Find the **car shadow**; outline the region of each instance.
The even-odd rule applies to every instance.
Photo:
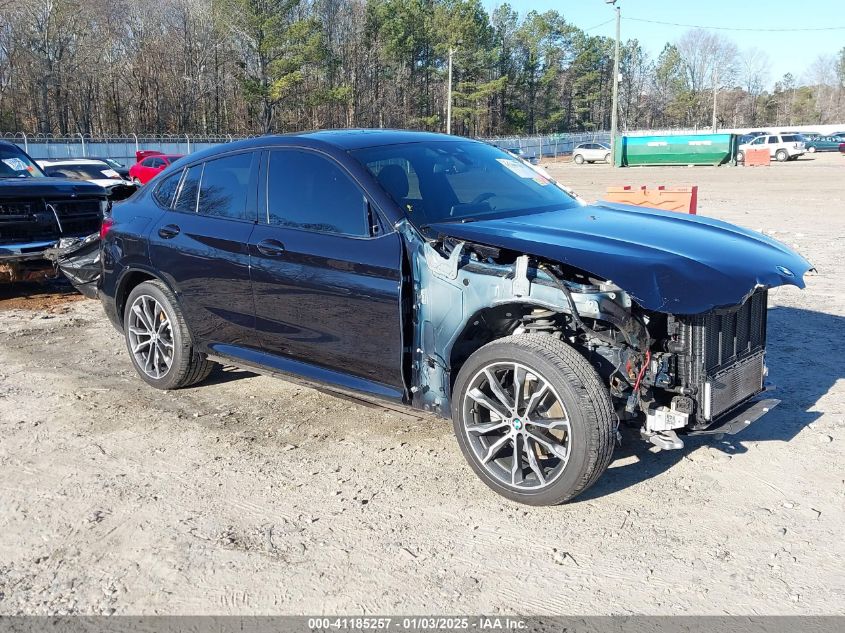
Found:
[[[255,372],[245,370],[235,366],[216,364],[214,368],[207,378],[198,385],[200,387],[206,387],[223,384],[243,379],[258,376]]]
[[[845,331],[845,317],[790,307],[776,307],[768,311],[768,341],[767,362],[770,372],[769,381],[775,386],[770,396],[782,400],[780,405],[746,429],[735,435],[683,437],[685,445],[682,450],[652,452],[649,444],[642,441],[635,429],[622,428],[623,442],[614,455],[614,463],[595,485],[578,498],[574,503],[592,500],[617,492],[659,475],[702,448],[711,447],[730,455],[743,454],[750,444],[770,442],[788,442],[824,413],[818,403],[840,379],[845,378],[845,368],[841,361],[845,352],[845,340],[840,334]]]

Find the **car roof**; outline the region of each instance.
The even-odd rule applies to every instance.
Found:
[[[45,159],[40,159],[36,161],[43,167],[58,166],[81,165],[104,165],[109,166],[104,161],[97,159],[91,159],[88,158],[84,159],[63,159],[59,160]]]

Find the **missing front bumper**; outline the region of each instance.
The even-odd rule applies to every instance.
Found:
[[[733,435],[743,430],[776,407],[782,402],[778,399],[768,398],[763,398],[750,401],[729,414],[723,419],[716,421],[714,425],[702,430],[691,431],[685,434],[689,436],[704,435]]]

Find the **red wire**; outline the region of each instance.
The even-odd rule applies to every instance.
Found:
[[[646,370],[650,361],[650,350],[647,350],[644,362],[638,374],[633,390],[634,389],[635,394],[638,390],[641,382],[644,376]]]

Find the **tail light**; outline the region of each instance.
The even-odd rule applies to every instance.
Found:
[[[111,217],[106,217],[102,222],[100,229],[99,236],[102,241],[105,238],[113,226],[114,224],[114,219]]]

